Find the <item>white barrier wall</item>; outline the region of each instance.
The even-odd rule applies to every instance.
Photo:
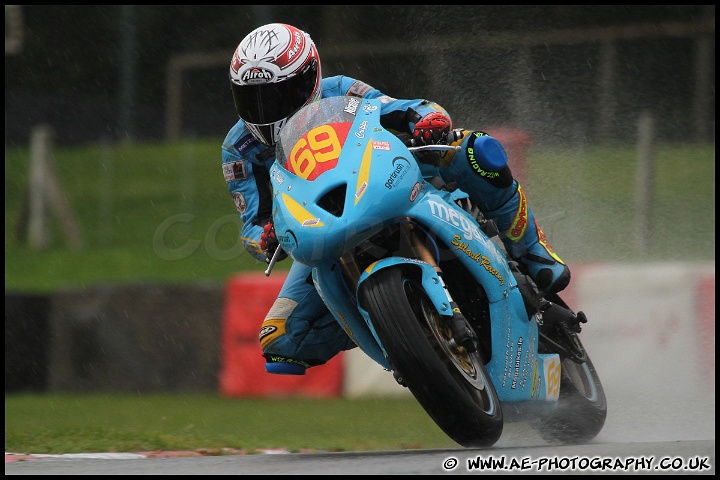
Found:
[[[684,430],[689,438],[714,438],[715,353],[714,264],[655,263],[631,265],[598,264],[574,267],[571,285],[563,297],[574,310],[584,310],[589,320],[583,328],[581,337],[601,377],[608,399],[608,421],[601,435],[643,440],[649,436],[659,439],[664,436],[675,440]],[[391,373],[386,372],[361,352],[356,349],[345,353],[344,394],[349,397],[368,395],[409,395],[408,391],[396,384]]]
[[[358,347],[352,350],[341,353],[344,357],[344,368],[343,395],[348,398],[354,398],[364,396],[389,396],[410,395],[409,391],[405,388],[397,384],[391,372],[386,371],[378,364],[364,353]]]
[[[628,265],[598,265],[582,267],[576,276],[573,272],[573,307],[585,311],[589,320],[582,333],[582,339],[601,377],[608,401],[608,420],[598,439],[608,438],[627,441],[715,439],[715,290],[714,286],[715,266],[678,263]]]
[[[584,268],[574,284],[575,307],[584,311],[590,320],[581,334],[585,345],[608,386],[621,387],[626,394],[646,392],[670,381],[679,396],[691,397],[696,392],[714,390],[714,360],[709,364],[707,347],[703,343],[703,338],[713,338],[712,354],[714,358],[714,309],[712,323],[707,325],[701,313],[703,303],[715,299],[701,298],[701,285],[705,278],[714,278],[714,266],[708,267],[680,264],[654,264],[631,266],[598,265]]]

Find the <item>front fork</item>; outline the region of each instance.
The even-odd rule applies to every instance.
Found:
[[[442,277],[442,271],[436,260],[431,253],[426,244],[421,239],[426,237],[415,232],[418,227],[408,222],[400,224],[401,236],[406,242],[414,257],[423,260],[434,268],[439,278],[444,290],[453,313],[452,317],[442,317],[446,321],[452,332],[452,340],[458,346],[464,347],[468,353],[472,353],[478,350],[478,339],[473,329],[455,301],[453,299]]]

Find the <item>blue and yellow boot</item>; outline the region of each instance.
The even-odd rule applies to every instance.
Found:
[[[502,241],[510,256],[527,267],[530,276],[542,292],[558,292],[566,288],[570,280],[570,273],[569,269],[549,244],[544,233],[537,223],[534,215],[528,204],[527,200],[521,186],[516,181],[512,184],[517,186],[515,194],[501,207],[492,212],[501,234]]]

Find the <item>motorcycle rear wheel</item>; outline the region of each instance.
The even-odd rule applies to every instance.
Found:
[[[487,374],[482,359],[477,352],[470,353],[463,347],[454,342],[451,329],[439,314],[422,288],[416,273],[411,269],[395,266],[379,271],[364,282],[360,294],[361,302],[370,317],[398,381],[407,387],[428,414],[445,433],[461,446],[471,448],[490,447],[497,442],[503,432],[503,416],[501,406],[494,388]]]
[[[585,353],[583,362],[579,363],[569,358],[561,359],[561,382],[557,407],[553,411],[537,420],[530,422],[531,427],[546,441],[550,443],[571,444],[585,443],[596,437],[604,426],[607,414],[607,402],[604,390],[598,374],[579,337],[574,332],[571,339]],[[551,300],[568,308],[559,296],[555,295],[550,297]]]
[[[547,415],[538,420],[531,422],[531,427],[546,441],[550,443],[573,444],[585,443],[596,437],[603,427],[607,413],[607,404],[603,388],[592,363],[589,359],[581,365],[567,359],[562,362],[562,373],[560,390],[557,408]]]

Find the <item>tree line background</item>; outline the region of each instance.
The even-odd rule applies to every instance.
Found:
[[[180,5],[170,6],[24,5],[6,13],[5,110],[5,146],[27,145],[32,129],[39,124],[51,125],[61,146],[103,141],[156,141],[168,138],[168,66],[174,57],[191,54],[228,59],[202,68],[189,69],[182,74],[181,137],[222,137],[237,119],[232,104],[226,72],[236,44],[253,28],[272,21],[290,23],[309,32],[319,48],[324,76],[343,74],[358,78],[397,98],[428,98],[443,104],[463,127],[483,129],[486,125],[521,127],[533,134],[535,141],[586,142],[600,140],[635,141],[639,112],[650,111],[655,115],[659,138],[671,141],[714,141],[714,6],[694,5],[638,6],[516,6],[420,5],[416,6],[294,5]],[[604,32],[614,35],[616,69],[607,99],[597,92],[603,73],[600,69]],[[711,51],[711,66],[697,65],[698,39],[704,36]],[[597,136],[600,110],[611,103],[614,107],[605,114],[604,137]],[[8,35],[19,35],[19,47],[8,51]],[[521,53],[527,57],[525,65],[516,63]]]

